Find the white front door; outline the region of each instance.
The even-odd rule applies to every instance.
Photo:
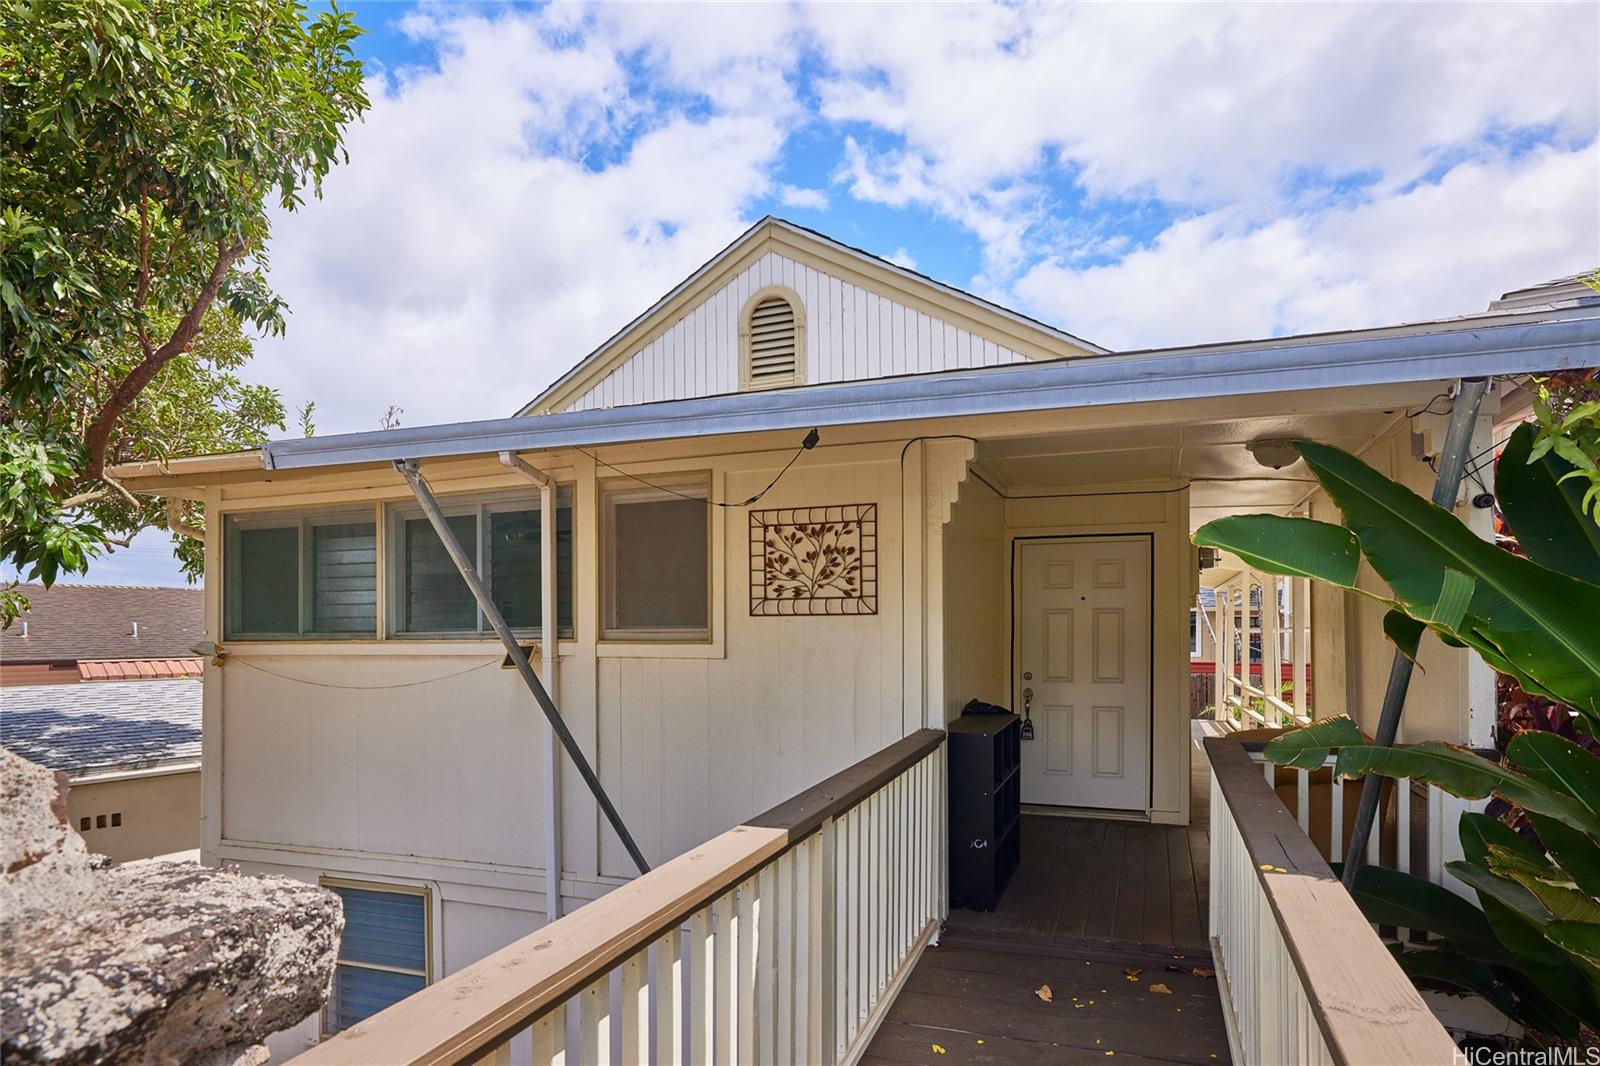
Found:
[[[1014,704],[1032,720],[1033,738],[1022,742],[1022,799],[1024,803],[1133,810],[1147,810],[1149,789],[1151,576],[1150,539],[1144,536],[1019,540],[1015,572],[1015,623]]]

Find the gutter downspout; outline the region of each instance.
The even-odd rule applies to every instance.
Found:
[[[508,655],[606,817],[641,874],[648,873],[650,868],[598,777],[562,718],[557,706],[532,669],[526,653],[518,642],[482,583],[475,566],[449,527],[415,460],[395,459],[393,465],[409,484],[416,499],[484,615],[507,651]]]
[[[502,450],[498,456],[501,464],[522,474],[540,488],[541,553],[540,564],[541,596],[541,663],[544,686],[549,693],[559,693],[559,620],[557,610],[556,484],[552,478],[514,453]],[[554,922],[562,913],[561,874],[563,866],[559,739],[547,723],[544,735],[545,854],[547,921]]]
[[[1432,503],[1453,513],[1466,462],[1469,456],[1474,424],[1488,384],[1488,378],[1462,379],[1452,410],[1437,470]],[[1373,823],[1385,778],[1369,772],[1364,779],[1356,820],[1352,828],[1341,878],[1346,889],[1353,892],[1357,876],[1364,862]],[[1413,669],[1417,646],[1397,648],[1393,660],[1375,738],[1376,746],[1393,747]]]

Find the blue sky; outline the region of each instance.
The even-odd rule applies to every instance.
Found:
[[[373,428],[391,403],[408,425],[509,413],[762,215],[776,213],[1116,349],[1358,326],[1477,310],[1502,291],[1600,264],[1599,7],[1591,4],[1001,5],[526,6],[355,4],[375,107],[347,136],[351,159],[328,179],[324,198],[274,222],[271,280],[292,308],[287,336],[259,342],[252,375],[280,388],[291,405],[315,399],[321,433]],[[148,535],[91,570],[89,581],[177,581],[161,535]]]

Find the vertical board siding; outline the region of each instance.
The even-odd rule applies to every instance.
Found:
[[[770,251],[721,288],[693,307],[563,409],[576,411],[737,392],[739,387],[740,315],[751,295],[765,286],[779,285],[792,289],[800,299],[805,323],[804,381],[809,384],[866,379],[901,374],[1025,362],[1024,355],[855,284]]]

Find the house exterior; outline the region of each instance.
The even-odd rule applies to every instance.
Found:
[[[533,651],[533,664],[648,861],[663,862],[907,736],[946,725],[975,697],[1025,713],[1033,728],[1022,754],[1022,803],[1036,808],[1177,825],[1190,821],[1192,612],[1203,579],[1190,531],[1218,515],[1264,511],[1338,518],[1301,466],[1268,464],[1260,445],[1305,437],[1337,444],[1426,494],[1444,425],[1428,408],[1462,376],[1495,376],[1473,451],[1492,450],[1495,422],[1524,402],[1519,375],[1600,361],[1600,305],[1580,295],[1386,329],[1116,354],[778,219],[754,227],[511,418],[268,444],[259,451],[118,470],[130,489],[205,501],[207,517],[206,637],[219,647],[205,667],[203,859],[323,882],[343,892],[351,920],[393,933],[383,969],[354,953],[341,965],[329,1014],[282,1038],[278,1051],[295,1050],[615,889],[636,870],[556,743],[394,463],[415,460],[502,615]],[[1306,624],[1301,661],[1316,663],[1317,709],[1376,720],[1389,659],[1379,609],[1355,597],[1304,587],[1284,593]],[[1407,739],[1467,740],[1493,723],[1493,679],[1475,658],[1435,643],[1423,650],[1405,725]],[[1459,509],[1488,535],[1488,515]]]

